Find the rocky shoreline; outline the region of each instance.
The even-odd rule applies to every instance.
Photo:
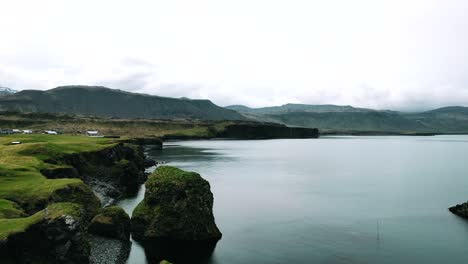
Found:
[[[212,212],[213,198],[208,182],[195,173],[183,171],[172,167],[162,166],[146,180],[148,176],[144,172],[148,166],[154,166],[157,162],[145,158],[143,144],[152,144],[153,148],[162,149],[162,140],[133,139],[98,150],[54,156],[44,161],[52,166],[41,169],[41,173],[49,179],[53,180],[76,178],[81,179],[85,184],[71,184],[55,193],[47,200],[21,205],[31,220],[25,230],[13,233],[0,242],[0,251],[2,263],[90,263],[94,264],[115,263],[125,263],[130,251],[130,233],[144,245],[147,255],[151,262],[176,259],[178,255],[188,256],[192,259],[209,255],[222,235],[216,226]],[[145,199],[136,210],[132,219],[119,207],[111,206],[116,201],[133,193],[145,181],[147,189]],[[150,235],[156,224],[162,232]],[[156,208],[167,208],[160,211]]]
[[[145,182],[147,176],[144,172],[147,165],[151,166],[156,163],[145,158],[142,145],[121,142],[95,151],[88,151],[54,156],[44,161],[51,166],[39,170],[46,178],[55,180],[77,178],[81,179],[84,183],[70,184],[54,192],[46,199],[38,199],[20,204],[20,208],[30,216],[20,221],[14,218],[3,221],[6,226],[10,220],[14,225],[19,225],[24,222],[26,228],[22,231],[14,232],[0,240],[0,250],[2,262],[11,263],[89,263],[91,250],[90,245],[90,233],[105,237],[109,234],[128,244],[130,233],[130,219],[121,208],[112,207],[100,209],[102,205],[106,206],[132,192]]]

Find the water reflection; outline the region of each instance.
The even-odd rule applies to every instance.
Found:
[[[157,161],[167,163],[175,162],[179,163],[184,162],[198,162],[203,161],[207,162],[216,161],[221,161],[229,158],[218,152],[221,150],[216,150],[208,148],[196,147],[189,147],[183,146],[173,143],[169,143],[165,145],[163,150],[154,149],[147,149],[147,155],[151,158],[155,158]]]
[[[207,242],[199,241],[195,242],[191,241],[183,241],[161,240],[153,240],[155,241],[141,243],[145,250],[147,261],[151,264],[156,263],[154,264],[160,263],[163,259],[173,263],[188,264],[198,263],[201,264],[210,264],[212,254],[216,246],[217,242]]]

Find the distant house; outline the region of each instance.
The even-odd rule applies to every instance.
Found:
[[[50,135],[57,135],[58,133],[56,131],[50,130],[45,130],[44,133]]]
[[[21,133],[21,130],[17,129],[13,129],[11,130],[13,134],[14,132],[16,134],[17,133]]]
[[[86,131],[86,135],[90,137],[97,137],[101,136],[99,132],[100,131],[90,130],[88,131]]]
[[[23,134],[32,134],[33,133],[32,130],[23,130],[23,132],[22,130]]]

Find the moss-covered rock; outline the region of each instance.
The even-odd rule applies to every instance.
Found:
[[[11,226],[14,228],[8,228],[7,233],[1,233],[6,230],[0,230],[0,252],[1,260],[10,261],[13,263],[89,263],[89,243],[84,232],[82,214],[83,211],[80,205],[72,203],[57,203],[50,205],[45,209],[31,216],[25,218],[9,219],[0,219],[2,222],[1,226]]]
[[[217,241],[222,237],[221,233],[216,225],[212,210],[213,206],[213,194],[211,193],[209,183],[198,174],[194,172],[188,172],[173,167],[163,166],[157,169],[148,179],[145,185],[146,191],[144,200],[135,208],[132,218],[132,233],[134,238],[140,240],[166,239],[178,241]]]
[[[99,196],[103,204],[109,204],[114,199],[120,198],[126,193],[136,192],[140,184],[146,180],[146,175],[144,174],[145,164],[145,157],[143,151],[140,146],[129,144],[119,143],[107,148],[96,151],[75,153],[67,155],[63,155],[54,159],[48,159],[47,162],[54,164],[64,165],[72,167],[76,169],[80,178],[86,183],[90,185]]]
[[[129,240],[130,234],[130,218],[126,212],[122,208],[115,206],[103,208],[100,213],[95,216],[92,220],[88,228],[88,231],[93,234],[102,236],[112,238],[123,240]]]
[[[87,185],[81,182],[79,183],[70,184],[53,192],[49,199],[48,203],[69,202],[75,203],[81,205],[82,211],[82,215],[83,221],[88,222],[97,214],[101,206],[101,204],[99,200],[93,192],[91,188]]]

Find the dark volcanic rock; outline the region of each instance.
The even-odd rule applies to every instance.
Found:
[[[58,167],[60,168],[49,169],[45,169],[41,170],[41,173],[45,176],[50,179],[67,178],[77,178],[79,177],[79,173],[78,172],[75,168],[71,167]]]
[[[449,211],[461,217],[468,219],[468,202],[466,202],[462,204],[459,204],[455,206],[449,208]]]
[[[102,236],[112,238],[123,240],[129,240],[130,236],[130,218],[126,212],[122,208],[115,206],[104,208],[103,207],[102,211],[93,218],[88,228],[88,231],[93,234]]]
[[[218,241],[221,237],[221,233],[216,225],[212,211],[213,205],[213,196],[211,192],[209,183],[198,174],[193,172],[187,172],[173,167],[163,166],[157,169],[148,179],[145,185],[146,189],[145,198],[134,210],[132,220],[132,229],[134,237],[141,240],[162,239],[193,241]]]
[[[52,164],[66,165],[70,167],[42,171],[43,174],[50,178],[68,178],[73,176],[80,178],[86,183],[90,185],[100,198],[103,204],[107,204],[113,200],[121,197],[125,194],[135,192],[139,186],[147,177],[144,173],[145,165],[145,158],[142,147],[129,144],[119,143],[117,145],[97,151],[77,153],[65,155],[52,160],[45,161]]]
[[[146,159],[145,158],[144,163],[145,168],[147,168],[157,165],[157,162],[155,160],[151,159]]]
[[[81,217],[81,210],[79,205],[70,203],[54,204],[33,216],[38,220],[28,226],[25,230],[11,234],[0,245],[0,251],[2,259],[16,263],[68,263],[72,264],[85,263],[89,263],[89,255],[90,251],[89,244],[84,231],[84,223]]]

